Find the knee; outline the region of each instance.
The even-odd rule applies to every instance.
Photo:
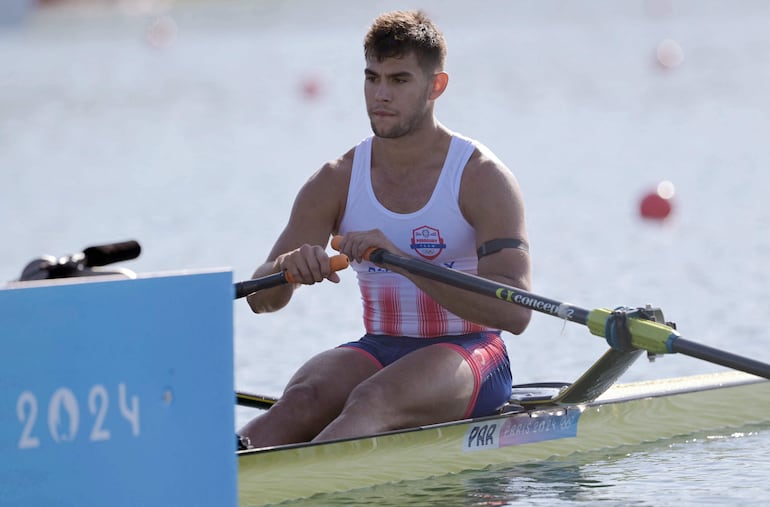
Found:
[[[287,388],[276,405],[280,405],[284,407],[295,407],[303,409],[321,403],[319,390],[314,384],[302,382],[292,385]]]
[[[383,387],[374,382],[368,381],[360,384],[353,389],[347,399],[345,404],[344,411],[349,412],[362,412],[368,414],[373,414],[388,406],[390,402],[387,398],[386,391]]]
[[[297,430],[302,432],[302,438],[308,440],[314,437],[335,415],[334,408],[319,397],[319,390],[316,386],[306,383],[298,383],[287,388],[281,397],[269,411],[270,415],[290,425]]]

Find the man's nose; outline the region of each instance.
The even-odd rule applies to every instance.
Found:
[[[375,94],[375,99],[379,101],[391,101],[391,91],[387,85],[383,83],[384,84],[380,84],[376,87]]]

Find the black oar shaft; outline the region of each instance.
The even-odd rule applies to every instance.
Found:
[[[244,297],[261,290],[270,288],[289,283],[297,283],[293,278],[290,273],[284,271],[255,279],[234,283],[235,294],[234,298],[237,299]],[[331,270],[335,272],[344,269],[349,266],[349,259],[344,255],[340,254],[329,258],[329,266]]]
[[[369,260],[377,264],[389,265],[402,268],[412,273],[470,291],[505,301],[543,313],[551,315],[581,324],[586,325],[588,320],[589,311],[585,309],[563,302],[539,296],[523,290],[470,274],[435,265],[416,259],[393,254],[385,250],[379,249],[372,252],[369,256]]]
[[[240,391],[236,391],[236,404],[241,406],[266,410],[272,407],[277,402],[277,398],[244,392]]]
[[[285,272],[280,272],[256,279],[234,283],[235,293],[235,299],[242,298],[257,291],[278,286],[287,283],[287,280]]]
[[[734,369],[740,370],[748,373],[767,378],[770,378],[770,365],[745,357],[680,338],[672,341],[671,346],[672,351]]]
[[[606,338],[605,327],[610,311],[605,309],[598,309],[591,311],[569,304],[536,295],[523,290],[466,273],[435,265],[416,259],[395,254],[382,249],[376,249],[368,254],[368,260],[377,264],[402,268],[408,272],[450,285],[492,297],[587,326],[594,334]],[[629,319],[629,324],[633,346],[656,353],[675,352],[770,379],[770,365],[734,354],[682,339],[675,330],[664,324],[641,319]]]

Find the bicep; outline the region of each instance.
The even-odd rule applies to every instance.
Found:
[[[525,209],[521,190],[514,176],[505,166],[488,161],[486,165],[474,167],[470,178],[464,179],[461,194],[461,206],[466,217],[476,232],[476,249],[489,241],[497,239],[514,239],[522,241],[525,245],[529,245],[526,223]],[[491,278],[504,278],[521,288],[529,288],[531,267],[528,248],[513,248],[509,247],[479,258],[478,271],[480,276]]]

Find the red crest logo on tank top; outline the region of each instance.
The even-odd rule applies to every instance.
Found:
[[[411,248],[420,256],[428,260],[436,259],[446,247],[446,245],[440,235],[440,231],[436,228],[425,225],[412,230]]]

